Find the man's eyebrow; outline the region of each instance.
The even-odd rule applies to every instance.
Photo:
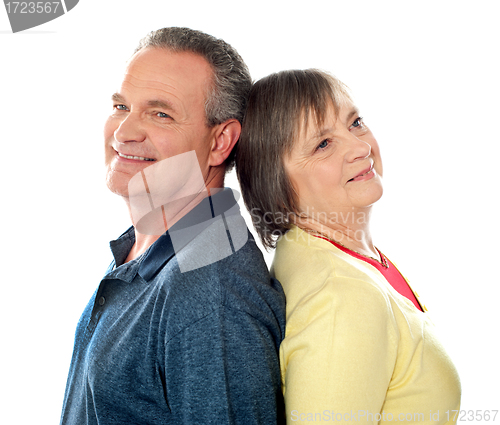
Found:
[[[176,111],[176,109],[172,103],[166,100],[162,100],[159,99],[155,100],[151,100],[147,102],[147,106],[149,107],[170,110],[174,112]],[[118,93],[114,93],[111,97],[111,101],[121,103],[127,103],[126,102],[124,97]]]
[[[111,96],[111,100],[115,102],[125,103],[125,99],[118,93],[115,93]]]
[[[153,107],[170,110],[175,111],[175,109],[172,103],[168,101],[162,100],[152,100],[147,102],[148,107]]]

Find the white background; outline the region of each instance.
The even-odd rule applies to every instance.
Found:
[[[332,72],[351,88],[362,114],[383,148],[385,195],[376,207],[372,225],[376,245],[394,261],[421,295],[460,374],[463,388],[462,408],[468,410],[500,410],[499,323],[500,298],[498,201],[499,155],[500,4],[496,1],[293,1],[213,2],[82,0],[72,11],[50,23],[12,35],[6,13],[0,8],[0,46],[1,262],[1,372],[0,423],[10,424],[51,424],[58,423],[77,320],[111,259],[107,244],[130,224],[123,202],[107,191],[104,184],[102,127],[110,106],[110,96],[116,89],[115,81],[140,38],[153,29],[168,26],[190,26],[224,39],[238,49],[256,79],[281,69],[317,67]],[[226,184],[238,187],[233,174]]]

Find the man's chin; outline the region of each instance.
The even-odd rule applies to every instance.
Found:
[[[106,184],[108,189],[113,193],[124,198],[129,198],[128,187],[127,185],[122,185],[114,184],[113,182],[107,181]]]
[[[127,198],[129,197],[129,183],[131,176],[122,172],[117,171],[113,169],[106,169],[106,185],[109,190],[113,193],[120,196]]]

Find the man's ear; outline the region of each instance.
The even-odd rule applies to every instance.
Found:
[[[216,166],[223,164],[231,152],[239,138],[241,133],[241,125],[237,119],[231,119],[218,125],[214,135],[214,138],[210,155],[209,165]]]

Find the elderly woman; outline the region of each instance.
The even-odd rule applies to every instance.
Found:
[[[373,423],[400,421],[417,421],[422,424],[455,422],[460,405],[460,383],[456,370],[435,334],[434,328],[423,306],[393,263],[375,246],[370,234],[370,214],[372,206],[382,195],[382,161],[376,139],[361,117],[345,86],[333,76],[317,70],[297,70],[277,73],[258,81],[252,89],[236,160],[237,173],[246,206],[250,210],[255,227],[266,248],[277,247],[271,272],[282,283],[287,299],[287,321],[285,338],[280,348],[281,369],[287,421],[356,421]]]

